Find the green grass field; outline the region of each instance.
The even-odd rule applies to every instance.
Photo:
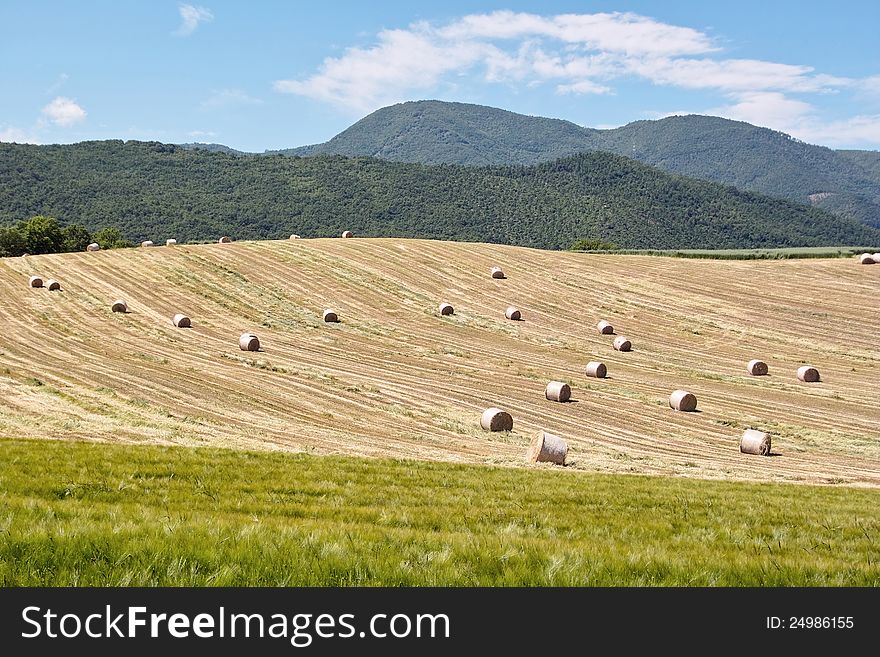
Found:
[[[549,468],[498,468],[437,463],[219,450],[0,439],[0,583],[5,586],[275,585],[639,585],[872,586],[880,583],[880,490],[744,483],[622,475],[592,475]]]
[[[580,251],[585,253],[647,255],[671,257],[705,259],[736,260],[794,259],[813,258],[835,258],[852,257],[859,254],[868,252],[873,253],[878,249],[873,247],[830,246],[828,247],[804,247],[782,248],[752,249],[719,249],[715,250],[701,249],[641,250],[604,250]]]

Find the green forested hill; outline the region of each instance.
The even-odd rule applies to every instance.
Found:
[[[365,117],[326,143],[279,151],[288,155],[307,155],[330,154],[375,157],[394,161],[433,164],[491,165],[496,164],[533,164],[596,149],[588,144],[600,131],[586,129],[568,121],[528,116],[494,108],[470,104],[435,101],[418,101],[404,103],[381,109]]]
[[[872,225],[880,226],[880,153],[865,151],[837,151],[801,142],[777,131],[716,117],[695,115],[670,117],[654,121],[640,121],[610,130],[593,130],[555,119],[526,116],[485,106],[420,100],[379,109],[325,143],[279,152],[297,155],[334,154],[376,157],[395,161],[476,165],[499,164],[532,164],[587,151],[606,150],[679,174],[734,185],[740,188],[813,204]]]
[[[880,244],[880,231],[803,205],[740,191],[731,187],[674,176],[620,156],[595,152],[532,166],[475,167],[395,163],[375,159],[326,156],[299,158],[280,156],[246,157],[149,142],[103,141],[61,146],[0,145],[0,224],[38,214],[54,216],[66,223],[78,222],[91,229],[106,225],[118,226],[129,239],[212,240],[225,233],[238,239],[282,237],[294,232],[304,236],[335,235],[347,228],[359,235],[410,236],[505,243],[548,248],[566,248],[579,238],[600,238],[628,248],[737,248],[847,244]]]

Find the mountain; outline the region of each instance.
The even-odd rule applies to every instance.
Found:
[[[527,116],[499,109],[477,105],[434,101],[419,101],[399,104],[376,111],[356,123],[326,143],[279,151],[284,154],[303,156],[325,154],[374,157],[395,161],[431,164],[490,165],[495,164],[533,164],[596,149],[586,144],[600,131],[586,129],[564,120]]]
[[[691,115],[670,117],[656,121],[638,121],[613,130],[603,131],[600,148],[628,156],[654,166],[684,175],[735,185],[740,188],[792,199],[828,209],[875,226],[880,226],[880,175],[870,172],[871,152],[861,157],[796,140],[783,133],[741,122],[714,117]]]
[[[638,121],[616,129],[594,130],[556,119],[526,116],[484,106],[436,101],[421,101],[398,104],[375,111],[326,143],[278,152],[290,155],[334,154],[376,157],[393,161],[474,165],[501,164],[533,164],[587,151],[604,150],[630,157],[671,172],[815,205],[875,226],[880,226],[880,153],[868,151],[838,151],[801,142],[779,132],[746,123],[708,116],[676,116],[654,121]]]
[[[531,166],[489,166],[426,165],[334,156],[295,158],[280,156],[246,157],[158,143],[115,140],[51,146],[0,144],[0,223],[43,213],[93,229],[107,224],[119,227],[129,239],[213,240],[226,233],[237,239],[279,237],[295,232],[303,236],[336,235],[346,228],[360,235],[418,237],[503,243],[546,248],[567,248],[578,238],[603,239],[628,248],[735,248],[880,244],[880,230],[800,204],[743,191],[727,186],[673,175],[606,151],[588,153]]]
[[[251,154],[231,148],[222,144],[197,142],[190,143],[177,144],[182,148],[188,150],[202,150],[210,152],[220,152],[233,155],[251,155]]]

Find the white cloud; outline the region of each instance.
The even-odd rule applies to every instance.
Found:
[[[465,72],[480,61],[485,63],[490,72],[507,70],[511,65],[509,57],[491,45],[475,42],[437,40],[432,32],[423,32],[417,30],[384,30],[378,34],[379,44],[371,48],[350,48],[342,57],[325,59],[319,72],[304,80],[279,80],[273,85],[277,91],[293,93],[355,109],[359,111],[373,109],[379,104],[394,102],[413,90],[427,90],[435,87],[443,74],[454,72]]]
[[[607,94],[612,92],[611,88],[596,83],[590,80],[580,80],[580,81],[567,84],[563,84],[557,85],[556,89],[557,93],[564,94],[574,94],[578,95],[587,94]]]
[[[717,49],[708,36],[690,28],[669,25],[632,13],[567,14],[548,17],[508,11],[497,11],[490,14],[470,15],[436,31],[440,37],[453,40],[482,38],[495,39],[512,39],[538,37],[547,37],[567,43],[584,45],[590,49],[631,54],[680,55],[706,53]]]
[[[40,142],[35,136],[24,130],[11,126],[4,126],[0,125],[0,142],[15,143],[39,144]]]
[[[209,22],[213,20],[214,16],[210,10],[204,7],[187,4],[179,4],[178,8],[181,19],[181,23],[174,34],[178,36],[187,36],[193,33],[202,22]]]
[[[258,105],[264,102],[260,99],[249,95],[241,89],[220,89],[212,92],[211,96],[200,103],[200,107],[204,109],[216,109],[238,105]]]
[[[743,92],[733,96],[734,104],[709,109],[706,113],[764,126],[783,126],[790,127],[796,125],[815,111],[814,107],[809,103],[787,97],[783,93],[774,91],[763,91],[759,92]]]
[[[833,147],[850,146],[856,144],[880,144],[880,115],[859,115],[837,120],[824,119],[818,109],[810,103],[789,97],[780,92],[745,92],[731,95],[733,103],[723,106],[711,108],[700,113],[720,116],[778,130],[808,143],[817,143]]]
[[[720,49],[708,34],[692,28],[673,25],[632,13],[568,14],[549,16],[498,10],[488,14],[468,15],[440,26],[422,20],[403,29],[381,30],[374,46],[349,48],[341,56],[326,58],[317,71],[303,79],[278,80],[273,85],[277,91],[297,94],[361,112],[411,97],[413,93],[431,91],[470,74],[485,83],[520,84],[530,88],[551,82],[558,94],[613,94],[612,80],[635,77],[658,85],[697,90],[714,90],[726,94],[756,91],[811,93],[830,92],[856,85],[857,81],[818,73],[810,66],[749,59],[727,59],[718,56]]]
[[[193,130],[187,133],[187,136],[191,138],[208,138],[215,137],[217,133],[212,131]]]
[[[69,98],[59,96],[54,99],[42,109],[42,115],[52,123],[59,126],[68,127],[74,124],[85,120],[87,114],[85,110],[73,100]]]

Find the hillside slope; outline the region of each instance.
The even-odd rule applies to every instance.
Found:
[[[880,230],[798,204],[744,192],[726,186],[674,176],[618,155],[594,152],[529,167],[475,167],[394,163],[374,159],[327,156],[304,158],[238,156],[155,143],[110,141],[60,146],[0,145],[0,222],[44,214],[94,229],[106,225],[119,226],[130,239],[162,242],[167,236],[186,241],[215,240],[224,233],[237,238],[274,238],[295,233],[308,237],[335,235],[348,228],[359,235],[417,237],[505,243],[544,248],[567,248],[578,238],[600,238],[628,248],[737,248],[880,244]]]
[[[880,409],[877,404],[880,316],[866,311],[880,295],[879,271],[850,259],[761,262],[727,262],[546,252],[506,246],[392,239],[325,239],[202,245],[15,258],[0,260],[0,436],[220,446],[521,465],[531,434],[540,427],[566,437],[571,469],[743,479],[880,485]],[[743,456],[737,449],[739,435],[749,425],[773,431],[774,458]],[[511,411],[516,423],[510,435],[485,433],[477,427],[481,410],[496,405]],[[619,353],[593,327],[603,317],[634,342],[632,353]],[[689,388],[699,399],[699,413],[674,413],[666,403],[671,390]],[[571,382],[574,402],[563,405],[545,400],[544,387],[551,379]],[[806,361],[821,369],[822,384],[797,383],[793,372]],[[62,292],[27,288],[28,276],[36,273],[61,280]],[[747,377],[744,363],[756,356],[770,363],[770,377]],[[263,352],[241,352],[237,340],[246,330],[259,334]],[[587,379],[584,364],[597,358],[608,364],[609,379]],[[170,318],[179,311],[193,318],[192,329],[174,329]],[[522,309],[525,322],[508,322],[502,315],[510,303]],[[128,300],[130,314],[111,314],[110,303],[120,297]],[[321,312],[328,307],[338,310],[341,324],[322,323]],[[503,266],[509,278],[499,281],[488,277],[491,265]],[[437,316],[440,301],[455,305],[453,317]]]
[[[325,143],[277,151],[281,154],[303,156],[324,154],[354,156],[367,156],[394,161],[429,164],[493,165],[502,164],[516,164],[529,165],[556,159],[595,149],[586,147],[591,137],[600,134],[595,130],[589,130],[568,121],[524,115],[500,109],[471,104],[434,101],[416,101],[403,103],[375,111]]]
[[[336,154],[379,157],[393,161],[476,165],[493,164],[532,164],[587,151],[603,150],[626,156],[677,174],[728,184],[752,191],[814,204],[869,224],[880,227],[880,177],[876,172],[877,153],[868,151],[838,151],[798,141],[782,133],[743,122],[701,115],[675,116],[653,121],[639,121],[614,129],[594,130],[556,119],[527,116],[483,106],[435,101],[421,101],[398,104],[375,111],[326,143],[279,152],[294,155]]]

